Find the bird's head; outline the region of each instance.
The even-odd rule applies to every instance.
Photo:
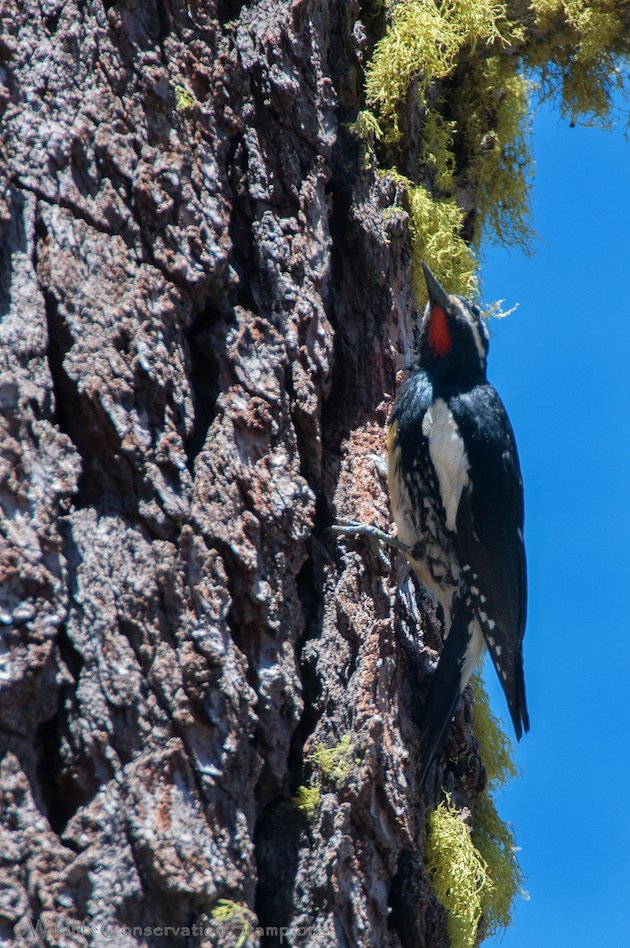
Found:
[[[428,290],[429,300],[422,319],[419,361],[421,367],[440,377],[451,377],[473,381],[485,380],[487,355],[489,346],[489,334],[477,305],[459,296],[447,294],[427,266],[423,263],[423,270]]]

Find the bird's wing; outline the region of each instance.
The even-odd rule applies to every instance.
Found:
[[[522,645],[526,615],[526,568],[523,538],[523,489],[517,450],[511,425],[499,396],[490,385],[485,384],[450,399],[449,406],[466,450],[469,482],[462,489],[456,516],[454,543],[467,586],[509,706],[517,737],[529,729],[523,678]]]

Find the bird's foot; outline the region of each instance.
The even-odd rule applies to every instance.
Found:
[[[385,544],[406,554],[410,553],[412,548],[405,544],[397,538],[387,533],[374,525],[361,523],[357,521],[340,519],[331,526],[331,532],[339,535],[352,536],[364,536],[374,554],[386,570],[390,571],[391,565],[382,548]]]

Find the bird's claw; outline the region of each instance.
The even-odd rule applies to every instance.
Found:
[[[391,564],[383,549],[383,545],[390,546],[404,553],[410,553],[410,548],[395,537],[373,525],[351,520],[339,519],[331,526],[331,532],[341,535],[350,536],[364,536],[376,558],[387,571],[391,571]]]

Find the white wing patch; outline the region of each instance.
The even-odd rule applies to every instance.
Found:
[[[464,443],[451,411],[443,399],[438,397],[427,411],[422,422],[422,430],[428,442],[430,457],[437,475],[442,504],[446,514],[446,525],[449,530],[455,530],[457,513],[463,489],[470,484],[468,475],[469,465]]]
[[[473,622],[470,629],[471,634],[461,667],[460,678],[460,693],[463,691],[480,659],[485,652],[486,645],[482,631],[478,622]]]

